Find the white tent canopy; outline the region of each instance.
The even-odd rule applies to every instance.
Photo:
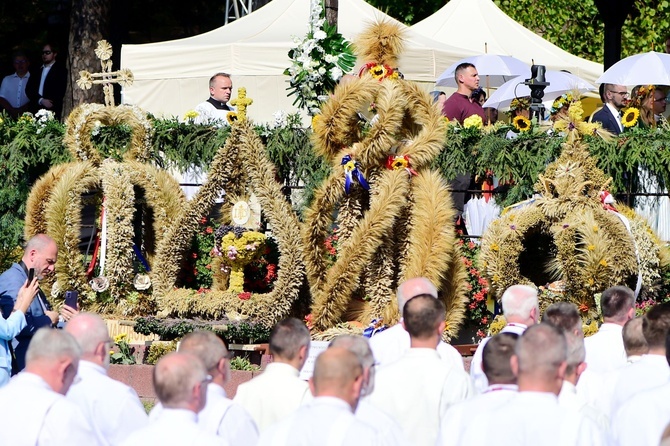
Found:
[[[492,0],[450,0],[445,6],[429,17],[411,27],[412,30],[432,39],[464,48],[476,54],[486,53],[511,56],[526,62],[529,66],[533,63],[545,65],[549,70],[566,70],[590,82],[594,82],[603,72],[602,65],[575,56],[563,50],[542,38],[513,20],[497,7]]]
[[[234,86],[233,97],[237,96],[236,87],[247,87],[247,95],[255,101],[248,111],[249,117],[259,122],[271,121],[273,113],[279,110],[291,112],[296,110],[292,105],[294,97],[287,98],[288,77],[282,73],[291,64],[287,52],[294,46],[293,37],[303,38],[307,31],[310,8],[310,0],[273,0],[262,8],[225,26],[201,35],[173,41],[138,45],[123,45],[121,52],[121,67],[133,70],[134,84],[123,89],[122,102],[135,104],[159,116],[180,116],[208,97],[208,80],[215,72],[231,73]],[[399,61],[399,67],[406,79],[433,83],[441,70],[471,53],[434,41],[406,27],[406,48]],[[339,0],[338,30],[351,42],[370,23],[380,20],[395,20],[361,0]]]

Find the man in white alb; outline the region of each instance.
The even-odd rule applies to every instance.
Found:
[[[224,439],[204,431],[197,423],[198,414],[204,407],[206,403],[206,388],[211,379],[206,370],[204,365],[197,357],[187,354],[174,352],[166,355],[157,362],[153,372],[154,389],[163,409],[158,417],[152,419],[149,425],[130,434],[121,445],[125,446],[164,445],[180,445],[207,446],[212,445],[229,446]]]
[[[356,355],[363,369],[363,388],[361,392],[361,397],[355,410],[355,414],[356,418],[376,428],[384,443],[388,445],[401,446],[410,444],[405,437],[400,427],[391,416],[370,403],[366,396],[372,393],[374,389],[375,373],[376,366],[374,358],[367,339],[361,336],[347,335],[341,335],[331,341],[329,348],[337,347],[346,349]]]
[[[198,423],[205,431],[223,438],[231,445],[255,445],[258,440],[258,431],[255,423],[249,414],[239,405],[227,398],[224,386],[230,375],[229,353],[222,340],[211,331],[197,331],[187,335],[180,341],[179,352],[190,354],[199,358],[204,364],[213,380],[207,387],[207,402],[204,408],[198,415]],[[163,409],[160,403],[155,406],[150,415],[151,419],[158,417]]]
[[[375,360],[379,366],[383,366],[393,362],[400,358],[410,347],[410,337],[402,324],[402,320],[395,325],[373,336],[370,340],[370,346],[373,352]],[[399,286],[396,294],[399,313],[402,315],[405,304],[411,298],[420,294],[428,294],[438,299],[438,292],[435,286],[427,278],[421,277],[406,280]],[[437,349],[438,354],[443,361],[449,365],[458,367],[464,370],[462,357],[458,351],[450,345],[440,340]]]
[[[307,383],[299,378],[299,373],[306,361],[310,344],[310,335],[309,331],[303,322],[295,318],[288,318],[276,324],[271,333],[269,343],[269,348],[273,358],[273,362],[267,365],[263,373],[250,381],[239,385],[233,402],[240,404],[251,415],[261,433],[270,425],[285,418],[303,404],[311,400],[311,394]]]
[[[227,104],[231,97],[233,85],[230,75],[222,72],[212,76],[209,81],[209,89],[210,97],[205,101],[197,105],[195,109],[198,115],[193,122],[197,124],[210,124],[220,126],[229,124],[227,119],[228,113],[235,110],[233,107]]]
[[[438,355],[436,349],[445,327],[445,307],[442,301],[429,294],[422,294],[412,298],[405,304],[403,314],[403,324],[411,339],[411,348],[398,360],[380,368],[377,374],[374,391],[370,396],[370,402],[393,417],[402,429],[406,437],[416,446],[434,446],[436,440],[441,419],[450,406],[465,399],[473,393],[469,377],[462,369],[445,364]]]
[[[481,427],[487,425],[499,412],[517,393],[516,377],[512,371],[510,363],[510,359],[514,352],[515,345],[520,335],[513,333],[500,333],[491,338],[483,348],[482,361],[482,368],[490,384],[481,394],[450,407],[442,419],[436,446],[462,445],[473,446],[486,445],[481,434]]]
[[[134,431],[147,425],[148,419],[146,412],[135,390],[128,386],[107,376],[110,360],[109,352],[112,344],[106,323],[97,315],[90,313],[79,313],[70,320],[64,329],[73,336],[83,351],[79,364],[78,379],[70,388],[66,397],[79,407],[92,427],[100,445],[117,445]]]
[[[503,314],[508,324],[500,331],[506,333],[514,333],[521,336],[528,326],[536,324],[539,320],[539,307],[537,290],[533,287],[526,285],[513,285],[504,292],[501,299]],[[470,367],[470,375],[473,381],[474,388],[477,393],[482,392],[488,386],[488,382],[484,373],[481,368],[482,354],[484,347],[490,338],[485,338],[480,343],[472,359]]]
[[[49,328],[42,328],[35,333],[26,353],[26,366],[24,371],[13,377],[9,384],[0,390],[0,418],[2,425],[0,432],[0,444],[16,446],[29,445],[94,445],[99,444],[86,418],[76,405],[64,397],[76,376],[81,351],[75,340],[66,332]]]
[[[303,446],[322,445],[329,446],[382,445],[376,429],[358,420],[354,415],[363,385],[363,370],[355,354],[342,348],[329,348],[318,356],[315,363],[314,373],[310,381],[310,387],[315,397],[310,403],[301,407],[287,418],[271,426],[260,434],[259,446]]]

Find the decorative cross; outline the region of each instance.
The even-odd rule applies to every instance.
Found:
[[[246,120],[246,111],[247,107],[253,103],[253,99],[246,97],[246,88],[241,86],[238,90],[238,97],[229,102],[230,104],[237,107],[237,114],[238,120],[242,121]]]
[[[87,71],[80,71],[80,77],[76,82],[79,87],[85,90],[89,89],[95,84],[103,84],[103,88],[105,105],[109,107],[114,106],[113,88],[113,84],[117,83],[123,86],[128,86],[132,84],[134,79],[132,72],[128,69],[123,69],[112,72],[112,63],[111,59],[112,51],[112,46],[105,40],[100,40],[94,53],[101,60],[102,72],[98,73],[91,73]]]

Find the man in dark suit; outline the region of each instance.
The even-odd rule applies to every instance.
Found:
[[[626,87],[621,85],[607,84],[601,84],[600,91],[601,98],[604,104],[602,108],[593,114],[591,121],[601,123],[603,128],[618,136],[623,130],[620,117],[620,112],[627,104],[628,93]]]
[[[56,61],[57,49],[53,44],[47,44],[43,46],[42,55],[42,60],[43,64],[40,69],[31,75],[26,88],[26,93],[31,102],[32,109],[36,112],[41,109],[45,109],[54,112],[57,119],[60,119],[63,105],[63,99],[66,91],[67,79],[67,72],[62,63]]]

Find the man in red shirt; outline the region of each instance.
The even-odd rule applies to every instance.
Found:
[[[477,70],[473,64],[469,63],[463,63],[458,65],[455,71],[455,79],[458,85],[457,91],[450,96],[445,102],[443,108],[443,115],[450,120],[455,120],[461,123],[470,116],[474,115],[478,115],[485,121],[485,115],[482,107],[477,100],[472,100],[471,97],[473,91],[479,88],[479,76]]]

